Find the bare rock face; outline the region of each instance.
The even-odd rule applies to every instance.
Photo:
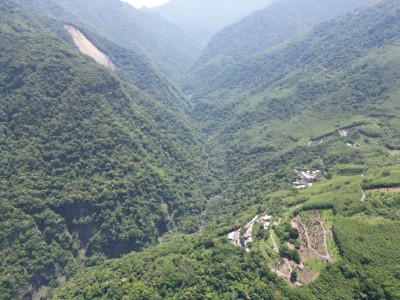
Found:
[[[110,59],[107,55],[102,52],[81,33],[78,29],[74,27],[69,25],[65,25],[64,27],[72,37],[75,44],[80,51],[82,53],[90,57],[98,63],[113,71],[115,71],[117,68]]]

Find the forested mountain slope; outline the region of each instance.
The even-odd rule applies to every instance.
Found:
[[[245,253],[242,249],[227,242],[225,237],[217,238],[177,239],[141,253],[130,254],[121,259],[116,260],[82,271],[54,293],[51,299],[103,299],[114,297],[119,299],[128,298],[149,300],[158,299],[283,299],[297,300],[342,299],[350,300],[355,299],[396,299],[399,295],[399,286],[394,276],[398,276],[398,269],[392,267],[398,266],[395,242],[400,236],[399,223],[383,221],[372,223],[355,219],[339,218],[337,225],[341,238],[350,240],[346,247],[353,247],[346,251],[351,259],[351,263],[346,259],[324,270],[322,279],[309,287],[290,288],[281,279],[267,269],[267,261],[254,247],[251,254]],[[353,240],[366,236],[366,243],[358,243]],[[368,278],[362,277],[371,275],[375,271],[380,275]],[[374,264],[382,265],[382,268],[373,268]],[[387,271],[395,271],[395,274],[388,275]],[[381,283],[385,287],[385,291],[380,288]],[[370,262],[365,263],[366,256]]]
[[[199,45],[194,41],[182,30],[177,26],[165,20],[156,14],[143,12],[138,10],[126,3],[116,0],[51,0],[47,1],[39,0],[13,0],[13,1],[26,7],[35,12],[52,16],[67,21],[75,23],[79,21],[92,27],[100,34],[117,43],[121,46],[134,51],[156,64],[164,73],[176,79],[180,79],[193,63],[200,51]]]
[[[256,10],[264,8],[272,2],[271,0],[204,0],[200,1],[194,0],[172,0],[163,5],[151,8],[143,8],[142,10],[155,12],[173,23],[177,25],[191,35],[193,39],[200,42],[203,47],[212,36],[225,27],[233,23],[250,14]]]
[[[236,23],[220,31],[214,36],[192,68],[190,77],[186,82],[185,87],[190,91],[201,92],[203,87],[214,81],[214,78],[224,73],[226,69],[237,63],[242,62],[258,52],[264,51],[308,31],[318,24],[351,11],[369,2],[369,0],[360,0],[352,1],[342,0],[338,1],[326,0],[314,0],[310,1],[296,0],[284,0],[282,1],[277,1],[266,8],[256,12]]]
[[[211,148],[209,163],[222,179],[225,192],[208,203],[206,229],[203,236],[177,236],[166,239],[162,245],[79,271],[77,275],[54,291],[52,298],[102,299],[130,297],[138,299],[346,299],[396,299],[400,298],[399,271],[399,256],[396,242],[400,237],[400,185],[399,118],[396,113],[400,107],[399,75],[400,63],[399,39],[400,5],[397,0],[386,0],[317,27],[305,36],[255,57],[232,69],[212,85],[213,93],[205,94],[194,115],[209,134],[208,144]],[[295,188],[294,181],[298,180],[295,170],[318,170],[318,179],[303,190]],[[228,242],[228,233],[248,234],[252,227],[252,241],[242,248],[242,241]],[[250,222],[266,212],[273,216],[267,230],[261,224]],[[310,259],[305,249],[312,249],[319,257]],[[311,220],[310,216],[318,216],[320,221]]]
[[[86,256],[99,257],[113,257],[158,243],[157,238],[169,231],[194,232],[198,230],[201,212],[205,203],[204,190],[201,186],[207,175],[201,157],[201,137],[182,116],[169,110],[148,94],[120,80],[110,71],[82,55],[52,33],[62,24],[35,16],[4,0],[0,5],[0,138],[1,142],[0,175],[1,197],[0,238],[0,294],[2,299],[31,298],[37,288],[47,286],[73,274],[79,266],[79,261]]]
[[[212,92],[200,95],[208,100],[201,101],[195,111],[197,116],[211,129],[221,123],[227,132],[230,125],[233,133],[238,128],[251,132],[252,126],[268,129],[274,120],[280,122],[295,119],[301,119],[304,125],[299,134],[295,131],[287,134],[294,138],[311,137],[318,135],[322,128],[314,125],[324,122],[326,131],[343,122],[350,122],[349,116],[356,120],[357,115],[372,116],[386,109],[391,109],[390,97],[396,95],[398,79],[398,47],[399,35],[397,29],[400,21],[397,4],[390,1],[384,1],[381,5],[377,5],[372,9],[362,9],[350,15],[320,25],[307,35],[258,55],[228,69],[207,87]],[[390,5],[394,7],[390,14],[386,13]],[[326,116],[334,117],[335,122]]]
[[[138,54],[121,46],[98,34],[93,30],[79,22],[73,24],[79,31],[105,53],[116,66],[116,70],[114,72],[119,78],[136,86],[156,99],[170,109],[177,112],[188,111],[191,104],[187,98],[172,80],[169,79],[157,69],[154,65]]]

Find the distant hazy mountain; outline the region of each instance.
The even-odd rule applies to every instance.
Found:
[[[204,45],[209,39],[213,35],[225,27],[239,20],[245,16],[257,10],[265,7],[275,0],[186,0],[172,0],[163,6],[151,8],[144,8],[144,10],[156,12],[168,20],[178,25],[191,34],[191,36]]]
[[[138,10],[126,3],[116,0],[15,0],[13,1],[24,6],[35,12],[45,13],[51,16],[61,18],[67,21],[80,21],[89,25],[102,34],[124,47],[135,51],[143,55],[153,62],[157,64],[163,72],[176,78],[178,78],[189,69],[199,54],[200,48],[186,33],[177,26],[165,20],[156,14],[148,13]]]
[[[277,2],[262,10],[255,12],[242,20],[224,29],[214,36],[196,63],[192,71],[192,75],[188,81],[188,87],[197,86],[201,86],[207,82],[212,82],[214,77],[223,72],[225,68],[244,60],[258,52],[262,51],[288,40],[306,31],[319,23],[347,13],[360,6],[369,2],[369,0],[356,0],[352,1],[344,0],[285,0]]]

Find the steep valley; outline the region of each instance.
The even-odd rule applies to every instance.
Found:
[[[140,27],[150,24],[167,24],[155,14],[133,10],[123,15],[127,18],[106,28],[112,21],[108,17],[100,27],[101,16],[107,16],[106,2],[50,1],[4,0],[0,7],[0,299],[286,299],[400,299],[400,256],[397,247],[400,236],[400,120],[397,112],[400,108],[400,3],[396,0],[344,3],[328,13],[329,17],[317,15],[305,25],[302,13],[290,15],[300,32],[285,38],[270,44],[263,37],[266,24],[259,24],[264,10],[258,11],[219,32],[202,54],[192,38],[182,35],[171,44],[180,31],[170,24],[160,31]],[[138,40],[130,41],[128,32],[121,32],[121,24],[130,24],[129,33],[139,27]],[[106,0],[114,12],[128,7],[113,0]],[[234,62],[224,65],[221,56],[237,54]],[[324,7],[335,7],[337,1],[315,2]],[[276,2],[280,8],[294,1]],[[241,52],[234,47],[249,45]]]

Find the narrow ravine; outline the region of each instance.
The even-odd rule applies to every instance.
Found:
[[[216,199],[223,196],[225,194],[225,190],[221,189],[218,193],[207,199],[205,208],[202,213],[201,215],[201,219],[199,228],[198,233],[203,233],[205,229],[207,222],[207,215],[208,209],[211,203]],[[203,144],[202,150],[202,154],[205,159],[205,165],[206,169],[211,175],[211,171],[209,159],[209,153],[208,149],[210,143],[214,137],[213,136],[209,136],[205,141]]]
[[[206,207],[204,211],[202,213],[201,217],[201,221],[199,229],[199,233],[200,233],[204,232],[205,226],[206,228],[207,218],[207,213],[209,206],[213,201],[219,197],[222,197],[224,193],[224,190],[221,191],[221,192],[215,195],[208,199],[207,200]]]

